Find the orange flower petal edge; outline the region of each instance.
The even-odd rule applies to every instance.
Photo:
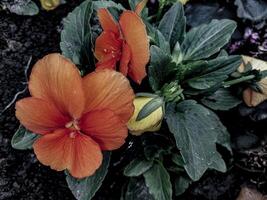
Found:
[[[132,11],[124,11],[121,16],[119,21],[121,28],[123,34],[126,42],[128,44],[131,51],[131,58],[129,68],[129,76],[135,81],[140,84],[143,79],[146,75],[146,68],[145,70],[146,65],[149,61],[150,54],[149,51],[149,41],[147,35],[146,28],[140,17],[134,12]]]
[[[117,62],[120,62],[119,69],[125,76],[128,75],[137,83],[140,84],[146,75],[146,70],[145,68],[149,60],[150,55],[149,48],[149,42],[146,30],[146,27],[142,20],[137,13],[141,11],[146,3],[145,0],[143,0],[137,7],[136,13],[132,11],[123,11],[120,17],[118,26],[107,9],[99,9],[98,14],[101,25],[104,31],[96,40],[95,49],[95,57],[98,59],[97,68],[105,68],[116,69]],[[104,34],[109,35],[117,36],[118,37],[105,36],[104,38]],[[118,32],[116,27],[118,27],[120,35],[117,35]]]
[[[118,148],[124,144],[127,133],[126,123],[130,118],[133,112],[133,104],[134,94],[127,79],[121,74],[112,70],[99,70],[81,78],[76,68],[69,60],[58,54],[51,54],[38,61],[32,72],[29,85],[32,96],[18,101],[16,104],[16,115],[20,122],[28,129],[42,135],[33,145],[34,151],[39,161],[45,165],[59,171],[67,169],[73,177],[82,178],[92,175],[101,165],[103,157],[101,150],[113,150]]]

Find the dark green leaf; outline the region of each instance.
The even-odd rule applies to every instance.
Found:
[[[136,158],[128,164],[124,170],[124,175],[127,176],[131,177],[135,176],[139,176],[141,175],[151,168],[153,164],[153,161],[149,160],[151,161],[145,160],[147,159]]]
[[[207,96],[201,99],[201,102],[206,106],[214,110],[228,110],[235,107],[241,103],[242,102],[240,99],[233,95],[229,89],[225,89],[221,88],[211,95],[209,96]]]
[[[166,41],[166,40],[162,33],[158,30],[156,30],[155,35],[155,42],[156,46],[158,46],[161,50],[167,54],[170,54],[170,46],[168,41]]]
[[[149,189],[149,193],[152,194],[155,199],[156,200],[171,200],[172,198],[172,185],[170,179],[170,177],[167,171],[161,163],[155,162],[153,166],[147,171],[144,174],[145,182],[147,186]]]
[[[161,88],[168,79],[167,79],[170,74],[175,70],[176,65],[172,60],[171,56],[167,54],[158,47],[154,45],[152,45],[150,49],[151,57],[150,65],[148,69],[149,82],[151,86],[154,91],[160,90]]]
[[[86,178],[82,179],[77,179],[73,177],[69,174],[67,174],[66,179],[67,182],[70,189],[77,200],[89,200],[93,197],[100,187],[108,171],[108,168],[110,160],[110,155],[112,155],[108,152],[105,152],[104,155],[102,164],[99,169],[95,172],[95,174]]]
[[[179,176],[179,177],[175,179],[175,195],[178,196],[184,193],[186,190],[190,185],[192,181],[188,178],[183,176]]]
[[[185,165],[184,161],[181,155],[175,154],[172,155],[172,160],[177,166],[182,167]]]
[[[122,200],[154,200],[153,196],[150,194],[149,193],[147,186],[146,186],[143,178],[131,178],[129,182],[125,196],[125,197],[122,198]]]
[[[63,55],[68,58],[72,60],[76,65],[81,65],[85,63],[89,64],[93,62],[93,61],[87,59],[93,57],[92,49],[91,36],[91,31],[90,20],[92,12],[92,0],[87,0],[77,7],[65,18],[63,22],[64,28],[61,33],[61,38],[60,47]]]
[[[225,19],[226,20],[212,20],[209,24],[205,24],[194,28],[189,31],[186,36],[181,46],[183,54],[183,60],[198,60],[207,58],[216,53],[226,44],[227,44],[230,38],[236,27],[236,23],[234,21]]]
[[[186,100],[176,105],[172,104],[167,105],[166,114],[167,123],[169,127],[170,132],[174,135],[176,142],[177,148],[179,149],[185,163],[184,167],[191,179],[195,181],[199,180],[199,179],[208,168],[212,168],[224,172],[226,171],[226,167],[224,162],[220,155],[216,150],[216,144],[219,132],[218,127],[221,128],[222,124],[213,112],[191,100]]]
[[[183,57],[181,50],[181,46],[180,46],[179,42],[177,42],[174,47],[173,51],[172,52],[172,57],[174,62],[178,64],[179,63],[182,61]]]
[[[93,4],[94,10],[97,10],[101,8],[115,8],[119,10],[125,10],[125,9],[120,3],[116,3],[113,1],[108,1],[102,0],[104,1],[93,1]]]
[[[164,105],[164,101],[163,98],[159,97],[155,97],[145,104],[138,114],[136,118],[136,121],[139,121],[145,118],[155,111],[159,108],[163,106]]]
[[[172,147],[173,149],[172,142],[169,138],[162,134],[156,133],[151,133],[149,134],[144,134],[141,136],[142,144],[142,145],[144,149],[144,154],[147,160],[150,160],[159,159],[164,155],[172,153],[171,152]]]
[[[222,56],[215,59],[211,60],[207,62],[201,66],[202,70],[199,74],[199,75],[186,81],[187,84],[191,87],[195,89],[202,90],[206,90],[211,88],[219,84],[221,84],[222,85],[225,80],[240,66],[241,62],[240,56]]]
[[[3,4],[9,11],[18,15],[24,15],[31,16],[35,15],[39,13],[39,9],[35,2],[34,2],[30,0],[24,0],[19,1],[11,1],[3,2]],[[1,2],[0,5],[1,7]]]
[[[197,3],[189,4],[185,9],[185,13],[187,21],[187,24],[191,26],[191,27],[195,27],[200,25],[209,23],[214,19],[233,19],[235,16],[233,12],[231,12],[231,10],[226,7],[222,6],[217,2],[205,2],[204,4],[202,3]]]
[[[182,43],[184,39],[185,35],[186,20],[185,19],[183,5],[179,2],[177,2],[167,11],[160,22],[159,27],[158,27],[161,32],[165,37],[168,42],[170,43],[171,49],[175,46],[176,42]]]
[[[36,140],[39,138],[39,135],[32,133],[24,128],[23,126],[20,126],[13,136],[11,142],[11,146],[15,149],[22,150],[31,149],[34,142]]]
[[[238,7],[237,12],[238,17],[251,20],[252,21],[262,21],[266,19],[267,19],[267,2],[264,0],[235,0],[235,4]]]

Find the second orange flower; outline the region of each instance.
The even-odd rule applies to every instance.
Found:
[[[100,36],[96,39],[95,50],[95,56],[99,62],[96,65],[97,68],[107,68],[116,69],[117,63],[119,63],[119,69],[122,74],[127,75],[133,80],[139,84],[140,84],[143,79],[146,75],[146,71],[145,67],[149,60],[149,42],[146,30],[146,27],[142,20],[137,13],[128,10],[123,12],[120,17],[119,22],[116,22],[112,16],[107,9],[98,9],[98,17],[103,31]]]

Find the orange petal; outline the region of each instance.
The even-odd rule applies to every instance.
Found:
[[[115,70],[116,68],[116,63],[117,63],[116,59],[112,58],[110,58],[106,60],[102,60],[97,63],[96,64],[96,68],[99,69],[111,69]]]
[[[32,97],[28,97],[18,101],[16,104],[16,116],[19,120],[21,124],[22,124],[28,129],[33,132],[40,134],[43,134],[48,133],[58,128],[66,127],[65,126],[65,125],[70,119],[65,116],[62,115],[59,110],[55,107],[53,103],[48,102],[44,100]]]
[[[116,34],[117,35],[119,35],[119,29],[118,24],[114,19],[112,15],[111,15],[107,9],[103,8],[102,8],[97,11],[97,15],[99,19],[101,26],[104,31],[110,31]]]
[[[75,118],[79,118],[83,110],[84,106],[84,98],[82,88],[82,80],[80,76],[79,72],[75,65],[70,61],[59,54],[49,54],[42,59],[37,62],[34,67],[31,74],[29,84],[29,89],[32,96],[35,97],[47,100],[54,103],[59,110],[65,115],[69,115]]]
[[[128,67],[131,57],[131,52],[129,46],[128,47],[127,43],[123,43],[123,47],[122,54],[120,62],[120,72],[124,75],[126,76],[128,72]]]
[[[128,132],[126,124],[122,123],[120,119],[113,112],[109,110],[96,110],[98,111],[89,112],[83,116],[80,122],[80,124],[81,130],[87,134],[97,142],[100,146],[102,150],[112,150],[117,149],[123,145]]]
[[[135,12],[137,15],[140,15],[142,11],[146,5],[148,1],[149,0],[142,0],[136,5]]]
[[[111,32],[107,32],[103,31],[99,37],[97,37],[95,45],[95,56],[99,61],[104,60],[106,60],[107,55],[108,56],[112,56],[112,52],[115,56],[115,57],[120,56],[122,44],[122,40],[118,38]]]
[[[131,64],[129,70],[129,76],[136,82],[140,84],[142,80],[146,75],[146,72],[145,67],[149,60],[149,42],[147,34],[145,25],[142,21],[142,20],[137,14],[132,11],[124,11],[121,16],[119,21],[123,35],[126,41],[130,48],[131,52]]]
[[[60,171],[67,169],[73,177],[79,178],[83,178],[92,175],[100,166],[102,162],[102,154],[99,145],[95,142],[88,136],[82,134],[76,133],[76,137],[70,137],[69,129],[59,129],[53,133],[45,135],[38,139],[33,145],[34,151],[39,161],[43,164],[49,166],[53,169]]]
[[[132,114],[134,109],[133,102],[134,98],[134,94],[129,82],[122,74],[112,70],[104,69],[106,70],[99,70],[95,72],[89,74],[83,78],[83,83],[85,94],[86,103],[85,104],[85,108],[86,112],[95,110],[99,110],[108,109],[112,111],[124,122],[128,122]]]

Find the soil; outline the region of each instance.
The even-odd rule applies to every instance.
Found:
[[[266,141],[266,137],[267,120],[255,121],[249,116],[242,117],[238,108],[228,112],[220,113],[220,117],[231,133],[234,150],[233,160],[230,154],[223,149],[221,150],[228,163],[229,171],[224,174],[211,171],[206,173],[200,181],[192,184],[187,192],[178,199],[193,200],[234,200],[237,196],[242,186],[246,185],[257,189],[264,193],[267,193],[266,176],[266,161],[267,147],[264,141]],[[62,28],[61,20],[79,3],[77,0],[69,0],[68,3],[51,12],[41,11],[39,15],[32,17],[19,16],[11,14],[5,11],[0,12],[0,110],[3,110],[13,98],[16,93],[22,90],[25,86],[24,70],[31,56],[34,63],[48,53],[59,52],[60,31]],[[64,173],[56,172],[40,164],[31,150],[25,151],[20,151],[12,149],[10,141],[19,124],[14,115],[14,105],[0,115],[0,200],[62,200],[73,200],[75,199],[66,185]],[[120,151],[114,152],[109,172],[103,185],[96,195],[94,199],[99,200],[115,200],[119,199],[122,186],[127,182],[126,178],[121,176],[123,167],[129,160],[133,150],[126,145]],[[18,98],[29,95],[25,93]],[[257,113],[257,109],[249,112]]]

